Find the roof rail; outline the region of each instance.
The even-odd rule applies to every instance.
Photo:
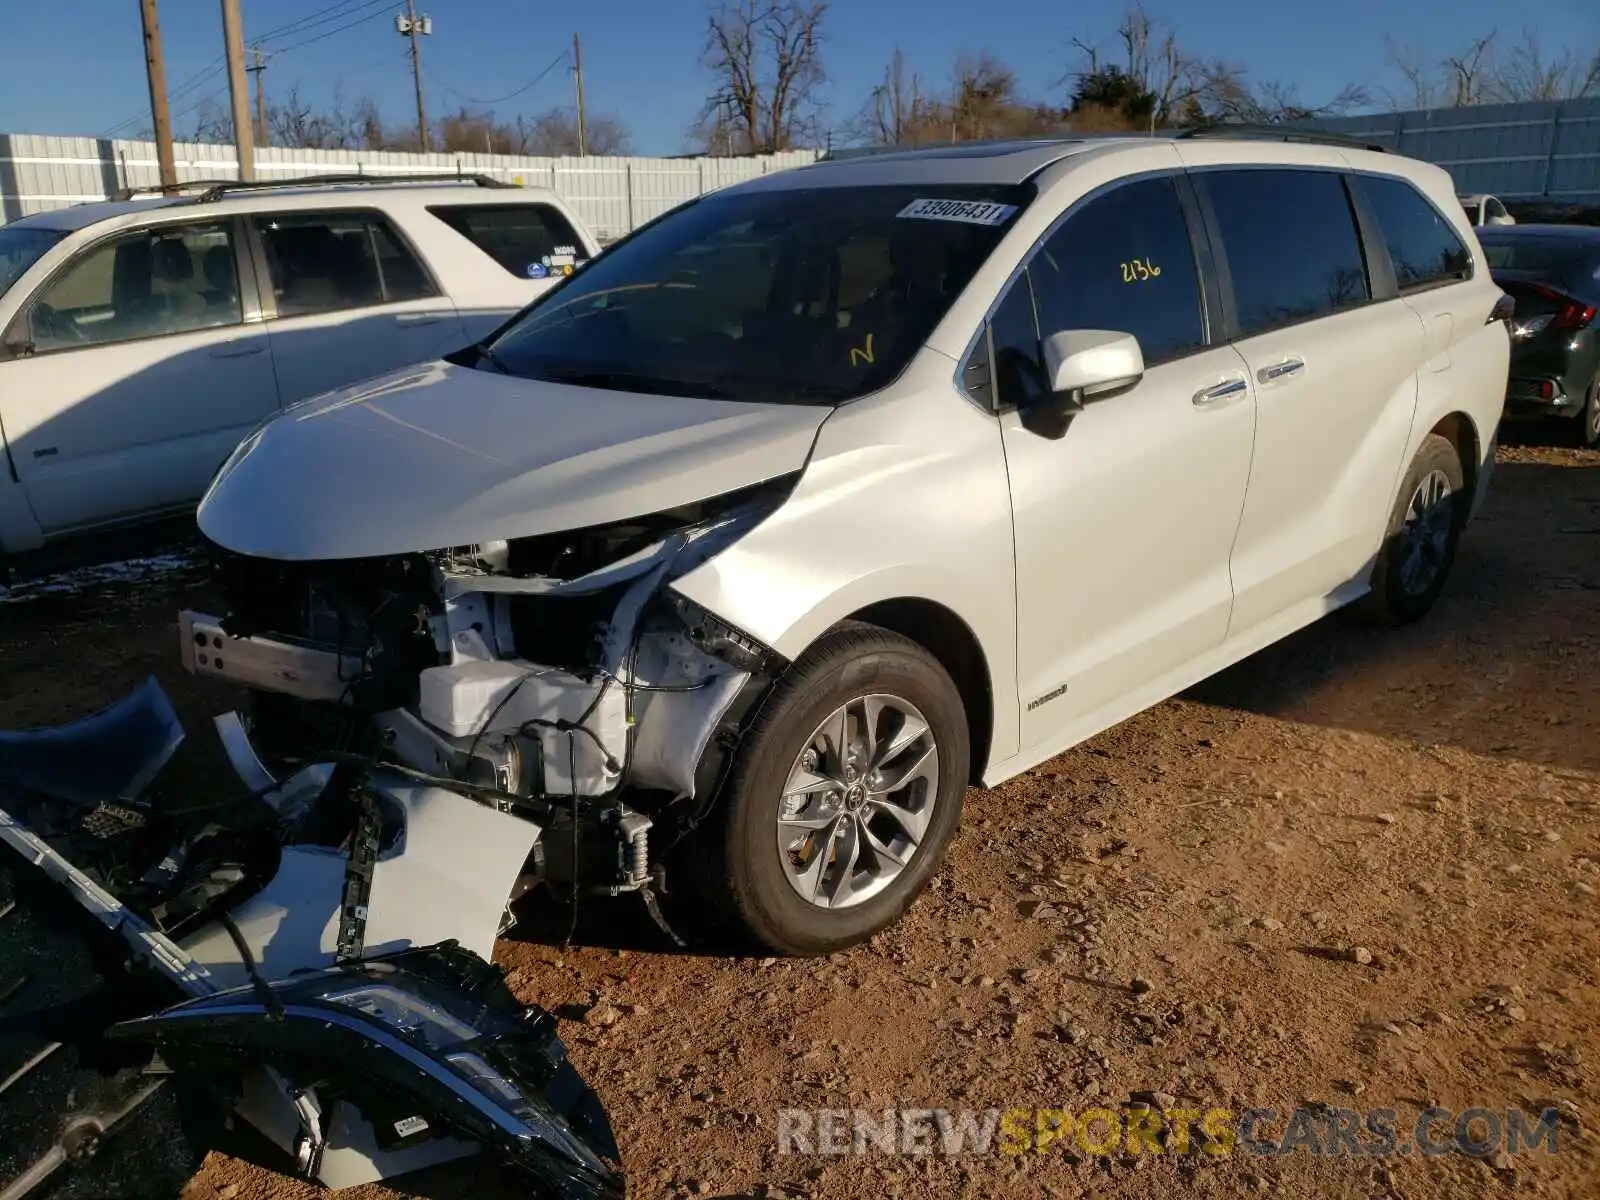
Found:
[[[1213,139],[1246,138],[1326,145],[1384,153],[1389,152],[1383,145],[1336,133],[1267,123],[1222,123],[1178,130],[1172,136],[1177,139]]]
[[[200,180],[125,189],[118,193],[117,199],[125,200],[142,193],[173,194],[200,188],[199,194],[189,198],[191,203],[211,203],[234,191],[257,191],[321,186],[380,185],[399,183],[469,183],[481,188],[513,188],[519,186],[482,174],[436,173],[373,174],[336,173],[267,180]]]
[[[120,188],[111,198],[118,201],[126,201],[141,195],[171,195],[192,189],[207,189],[224,185],[231,181],[206,179],[179,181],[173,183],[146,185]]]

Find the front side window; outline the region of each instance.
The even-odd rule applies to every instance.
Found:
[[[1342,176],[1328,171],[1285,169],[1249,169],[1198,173],[1209,196],[1220,232],[1236,305],[1240,337],[1320,317],[1366,302],[1370,297],[1368,276],[1353,212]]]
[[[1071,330],[1101,329],[1133,334],[1138,340],[1147,364],[1158,364],[1202,347],[1206,341],[1199,280],[1185,214],[1172,178],[1153,178],[1124,185],[1083,205],[1040,248],[1029,267],[1042,335]]]
[[[278,317],[288,317],[340,311],[430,297],[437,292],[421,264],[380,215],[360,212],[323,212],[303,214],[273,214],[255,218],[265,249]]]
[[[514,276],[533,279],[560,278],[570,274],[587,260],[589,254],[570,223],[559,211],[545,204],[523,204],[515,205],[431,205],[428,211],[476,246]]]
[[[1364,175],[1358,179],[1369,207],[1376,217],[1393,265],[1397,284],[1402,293],[1447,282],[1468,279],[1472,276],[1472,256],[1450,224],[1421,193],[1404,179]]]
[[[116,237],[88,249],[40,292],[28,311],[30,338],[36,353],[168,335],[239,324],[242,320],[232,229],[229,223],[207,223],[185,226],[162,226]]]
[[[1028,201],[1031,188],[932,184],[743,192],[714,195],[679,208],[599,257],[552,289],[491,343],[480,365],[528,378],[632,391],[764,402],[837,403],[880,389],[899,375]]]
[[[1041,342],[1029,274],[1025,270],[1014,282],[990,320],[989,339],[993,354],[993,376],[996,399],[1000,406],[1023,409],[1050,394],[1051,390],[1042,359]]]

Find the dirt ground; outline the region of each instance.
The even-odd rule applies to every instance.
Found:
[[[901,924],[860,949],[825,961],[742,960],[670,949],[627,901],[591,905],[573,946],[510,939],[497,954],[522,998],[583,1017],[562,1022],[571,1055],[610,1109],[636,1195],[870,1197],[1422,1197],[1600,1195],[1600,936],[1594,920],[1600,883],[1600,454],[1516,445],[1502,449],[1489,506],[1467,532],[1449,589],[1430,619],[1401,631],[1375,631],[1335,616],[995,791],[969,793],[966,822],[935,885]],[[779,1109],[1115,1109],[1137,1101],[1167,1109],[1393,1108],[1403,1143],[1422,1108],[1560,1109],[1558,1147],[1508,1158],[1144,1153],[1086,1154],[1066,1137],[1043,1153],[914,1156],[779,1154]],[[56,721],[94,709],[153,671],[168,685],[194,736],[229,700],[181,674],[171,614],[205,589],[179,573],[0,605],[0,728]],[[311,1196],[314,1189],[214,1154],[185,1191],[186,1200]],[[448,1167],[407,1182],[408,1190],[361,1189],[353,1198],[525,1195],[488,1168]]]

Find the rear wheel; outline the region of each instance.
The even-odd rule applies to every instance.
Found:
[[[1367,607],[1368,614],[1387,624],[1403,624],[1421,618],[1433,605],[1442,591],[1452,564],[1470,500],[1464,488],[1464,470],[1457,449],[1445,438],[1433,433],[1425,438],[1403,480],[1393,508],[1385,540],[1375,567]]]
[[[1590,388],[1585,406],[1577,419],[1578,436],[1581,446],[1592,449],[1600,449],[1600,378],[1597,378]]]
[[[926,885],[948,846],[960,817],[970,755],[966,718],[958,691],[943,667],[922,647],[896,634],[871,626],[848,624],[822,637],[780,680],[748,731],[709,834],[711,899],[745,935],[770,951],[801,956],[833,952],[864,940],[900,917]]]

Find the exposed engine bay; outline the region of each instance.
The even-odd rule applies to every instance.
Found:
[[[383,763],[415,780],[464,792],[543,831],[514,890],[519,896],[539,884],[615,894],[660,884],[650,838],[662,820],[675,841],[712,796],[743,718],[782,663],[775,654],[669,588],[671,579],[697,566],[780,504],[794,482],[787,477],[694,505],[605,527],[377,559],[306,563],[248,557],[215,548],[217,572],[231,609],[224,617],[182,612],[180,634],[186,668],[250,688],[250,711],[219,726],[236,769],[262,795],[302,792],[295,774],[316,765]]]
[[[488,1149],[529,1171],[545,1196],[620,1197],[619,1157],[599,1099],[571,1071],[548,1013],[519,1005],[488,960],[523,897],[636,893],[669,935],[655,895],[666,888],[663,850],[707,816],[747,720],[785,663],[771,651],[676,593],[669,585],[776,509],[794,484],[791,476],[695,505],[599,528],[365,560],[296,562],[212,550],[226,612],[179,615],[184,666],[247,690],[245,709],[215,716],[216,734],[247,795],[233,804],[175,800],[161,785],[185,733],[155,680],[111,709],[72,726],[0,736],[0,868],[30,880],[45,911],[74,914],[101,956],[116,959],[114,997],[79,1019],[72,1005],[0,1022],[2,1094],[67,1046],[79,1071],[120,1082],[113,1090],[75,1085],[68,1095],[101,1097],[40,1125],[34,1159],[0,1166],[0,1198],[16,1200],[70,1161],[83,1128],[105,1133],[171,1081],[202,1088],[274,1144],[298,1174],[336,1188],[357,1185]]]

